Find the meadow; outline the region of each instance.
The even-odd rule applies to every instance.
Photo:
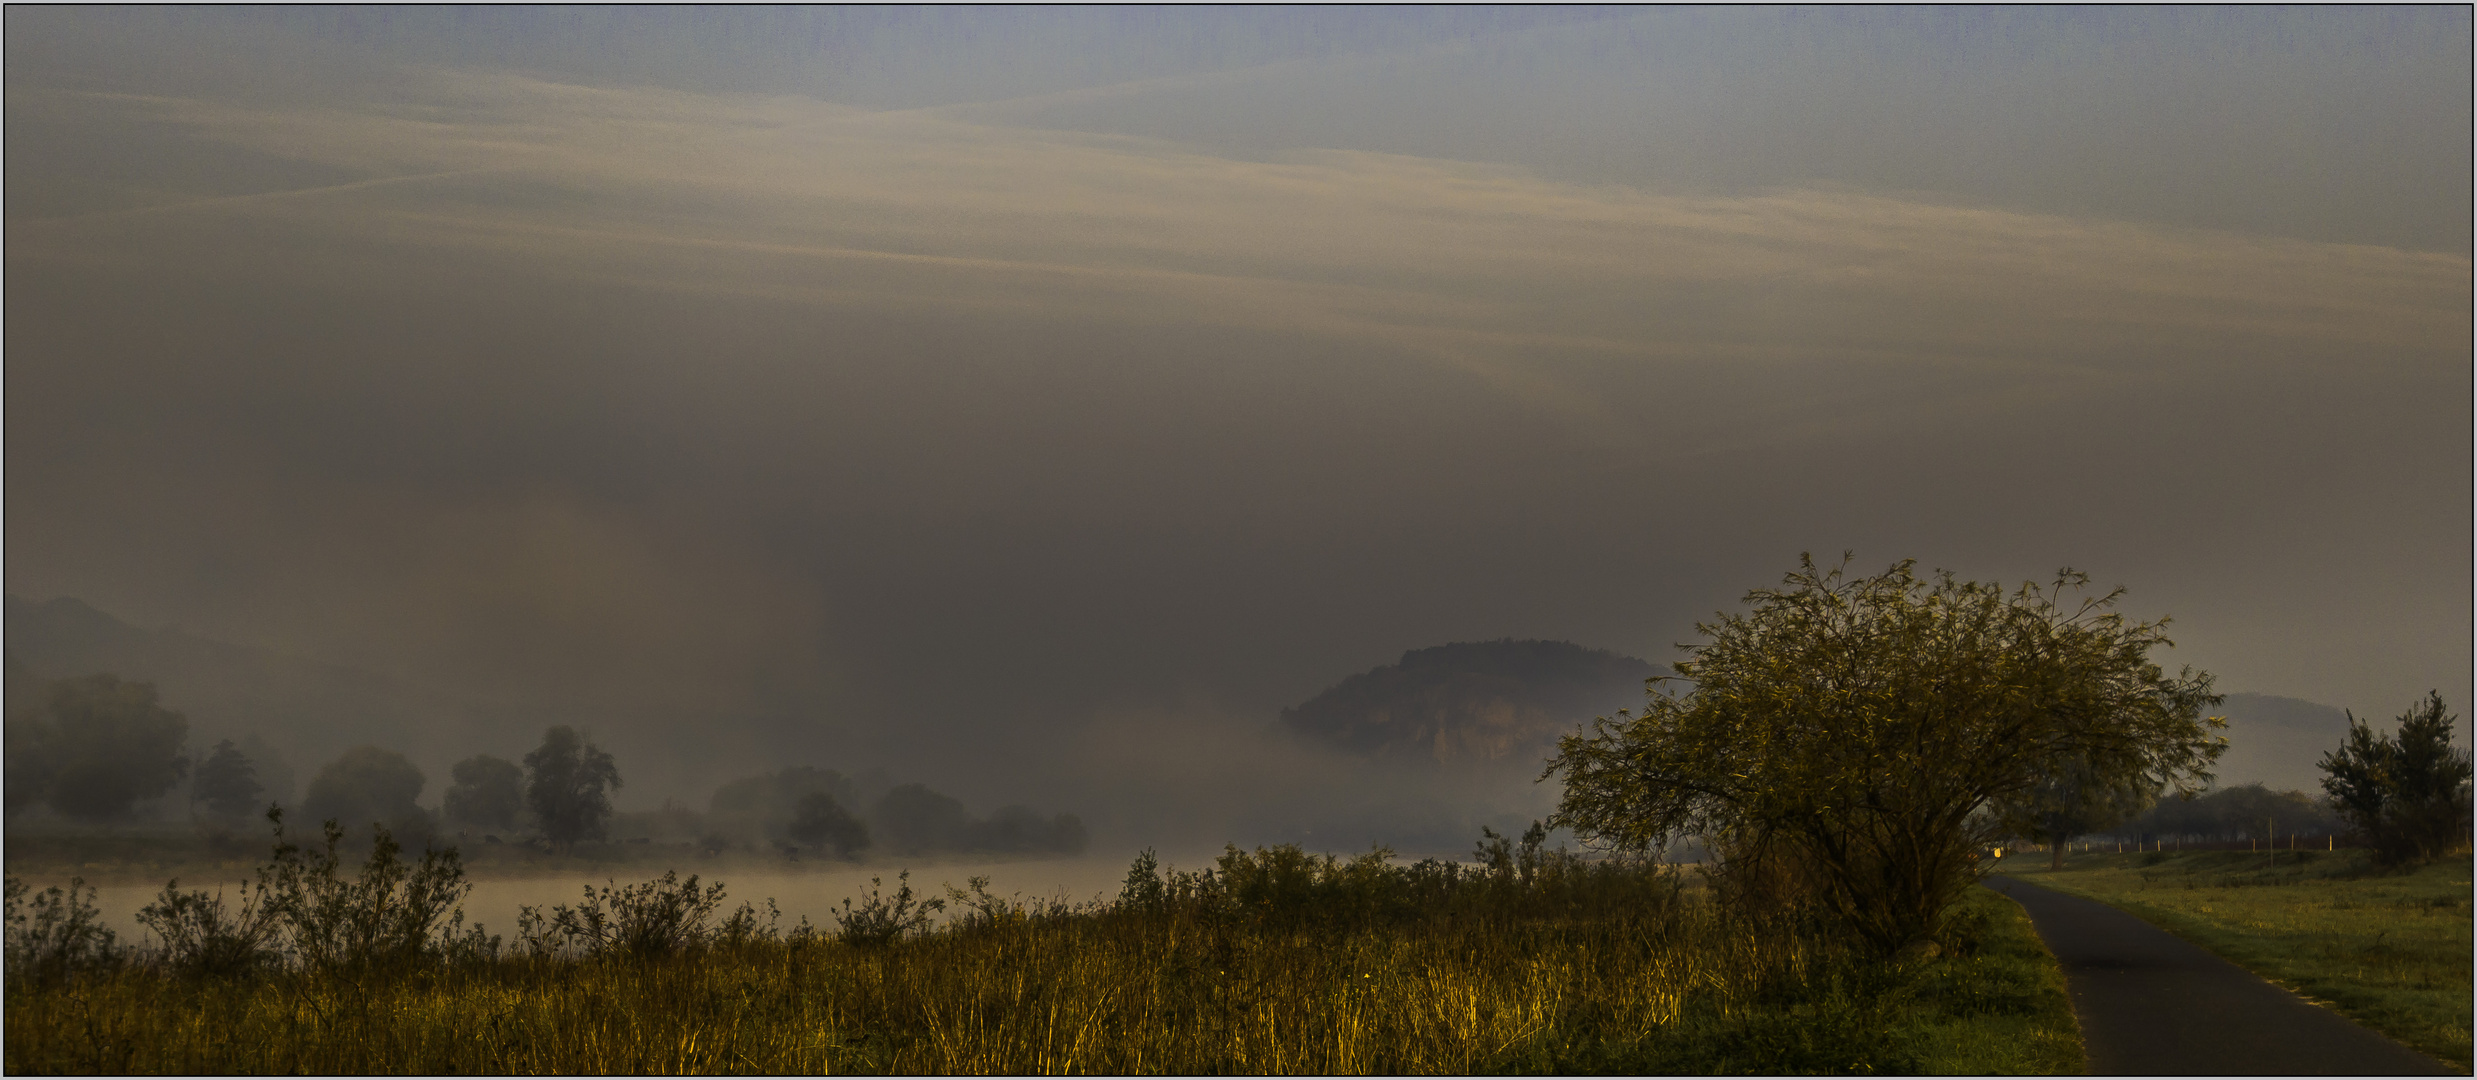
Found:
[[[2058,1073],[2084,1066],[2060,975],[2016,905],[1974,889],[1936,957],[1884,963],[1795,909],[1756,914],[1713,902],[1689,872],[1651,862],[1584,858],[1493,837],[1471,863],[1315,856],[1291,847],[1228,850],[1209,868],[1184,872],[1138,857],[1115,900],[1075,905],[992,896],[981,879],[936,899],[912,895],[905,878],[846,903],[828,926],[784,925],[762,904],[726,905],[721,889],[670,876],[532,916],[513,939],[484,938],[439,917],[456,884],[453,866],[399,860],[372,890],[373,857],[358,879],[295,853],[291,915],[266,919],[242,897],[167,926],[212,927],[249,948],[208,949],[204,932],[137,950],[70,947],[74,895],[12,893],[5,1043],[9,1071],[105,1073],[1542,1073]]]
[[[2366,851],[2329,851],[2074,854],[2063,872],[2050,871],[2044,854],[2024,854],[2005,858],[1998,871],[2047,887],[2113,904],[2277,983],[2460,1068],[2471,1065],[2472,964],[2471,860],[2467,852],[2413,868],[2387,869],[2374,865]]]

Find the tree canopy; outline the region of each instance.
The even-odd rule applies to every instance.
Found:
[[[1962,582],[1946,571],[1921,579],[1907,560],[1874,577],[1854,578],[1805,557],[1779,588],[1749,592],[1745,610],[1696,627],[1704,639],[1655,686],[1639,714],[1622,712],[1562,740],[1547,775],[1564,774],[1566,791],[1552,824],[1570,827],[1589,841],[1638,851],[1700,836],[1730,869],[1768,862],[1792,866],[1812,897],[1887,952],[1932,940],[1946,910],[1976,878],[1980,851],[2003,830],[2008,809],[2037,800],[2042,782],[2071,766],[2105,787],[2195,790],[2224,746],[2209,676],[2188,669],[2169,677],[2148,655],[2168,644],[2163,620],[2135,622],[2112,610],[2123,590],[2087,597],[2086,574],[2064,569],[2048,586]]]
[[[561,845],[604,838],[611,807],[607,791],[622,784],[612,756],[566,725],[547,728],[542,744],[523,758],[529,778],[525,799],[546,838]]]
[[[192,787],[194,800],[214,816],[229,819],[241,819],[264,811],[264,786],[259,782],[255,765],[231,739],[218,741],[208,757],[198,764]]]
[[[38,798],[68,817],[86,821],[108,821],[126,816],[139,801],[165,795],[187,774],[189,763],[183,752],[188,726],[183,714],[160,707],[154,685],[100,674],[47,683],[39,712],[9,719],[7,744],[8,801],[12,809]]]
[[[2323,757],[2324,785],[2337,811],[2371,843],[2379,859],[2390,862],[2430,858],[2469,843],[2472,769],[2470,754],[2450,746],[2456,718],[2448,715],[2438,692],[2430,692],[2426,700],[2399,717],[2397,735],[2378,734],[2350,713],[2350,734],[2341,747]]]
[[[460,761],[451,768],[451,783],[443,795],[443,814],[450,828],[473,828],[512,831],[524,806],[524,773],[515,763],[483,753]]]
[[[379,824],[398,837],[426,840],[431,834],[430,818],[416,800],[426,785],[426,776],[404,754],[365,744],[350,748],[315,774],[304,797],[302,809],[311,820],[334,821],[349,832]]]

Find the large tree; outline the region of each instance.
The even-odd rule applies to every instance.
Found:
[[[1640,714],[1620,713],[1562,741],[1548,775],[1565,774],[1565,792],[1554,823],[1597,843],[1640,851],[1692,836],[1712,845],[1724,869],[1787,864],[1813,897],[1882,951],[1896,951],[1933,940],[1945,912],[1976,879],[1979,851],[2003,828],[2000,807],[2028,797],[2062,765],[2078,766],[2109,787],[2193,790],[2224,747],[2208,676],[2187,670],[2171,678],[2148,655],[2166,644],[2164,621],[2132,622],[2112,610],[2123,590],[2089,598],[2086,575],[2066,569],[2047,587],[1957,581],[1949,572],[1921,579],[1907,560],[1872,578],[1819,569],[1808,556],[1780,587],[1747,594],[1748,611],[1697,626],[1704,639],[1653,690]]]
[[[266,805],[262,798],[265,788],[258,780],[256,766],[231,739],[218,741],[211,753],[197,766],[192,789],[194,801],[203,805],[212,816],[229,819],[243,819],[265,811]]]
[[[2451,747],[2456,718],[2449,715],[2438,692],[2430,692],[2426,700],[2399,717],[2396,735],[2379,734],[2349,713],[2350,734],[2340,748],[2323,757],[2324,785],[2336,810],[2372,844],[2379,860],[2390,862],[2426,859],[2470,844],[2472,766],[2469,753]]]
[[[526,755],[523,761],[529,777],[525,798],[546,838],[559,845],[602,839],[612,810],[607,791],[622,784],[612,756],[566,725],[548,728],[541,746]]]
[[[443,795],[443,813],[448,827],[512,831],[524,806],[524,773],[515,763],[483,753],[456,763],[451,770],[451,783]]]
[[[301,807],[310,820],[334,822],[351,834],[375,825],[386,827],[397,839],[424,843],[430,838],[432,827],[428,813],[418,805],[418,797],[426,785],[426,776],[404,754],[365,744],[349,749],[321,769],[311,781]]]
[[[39,797],[70,818],[96,822],[124,818],[139,801],[166,794],[187,772],[189,762],[182,752],[188,725],[182,714],[160,707],[153,685],[100,674],[47,683],[40,711],[9,721],[9,803]]]

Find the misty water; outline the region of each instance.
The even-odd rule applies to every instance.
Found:
[[[682,876],[698,871],[702,883],[723,882],[727,890],[721,914],[747,900],[761,908],[768,897],[779,905],[783,930],[795,927],[803,917],[828,932],[835,927],[831,914],[847,897],[857,902],[869,891],[872,877],[882,879],[884,893],[893,894],[903,863],[856,866],[845,864],[758,864],[707,870],[681,866]],[[1055,859],[930,862],[909,866],[916,897],[943,898],[947,884],[964,889],[975,875],[989,877],[988,892],[1001,898],[1079,903],[1116,897],[1134,854]],[[491,933],[512,939],[520,907],[578,903],[586,885],[632,884],[661,876],[661,870],[643,866],[591,874],[581,872],[537,876],[477,875],[463,907],[468,924],[478,922]],[[158,895],[164,882],[122,881],[97,885],[96,907],[125,945],[148,941],[136,913]],[[1210,866],[1218,849],[1158,853],[1164,868],[1195,869]],[[182,880],[183,889],[223,889],[231,901],[237,876],[224,881]],[[37,888],[64,883],[35,874],[28,882]]]

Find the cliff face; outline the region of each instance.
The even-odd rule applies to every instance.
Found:
[[[1645,661],[1564,641],[1510,640],[1452,644],[1406,652],[1400,662],[1345,679],[1306,702],[1282,711],[1283,726],[1313,741],[1373,757],[1457,765],[1498,763],[1530,767],[1553,751],[1555,740],[1599,716],[1638,705],[1654,669]]]

